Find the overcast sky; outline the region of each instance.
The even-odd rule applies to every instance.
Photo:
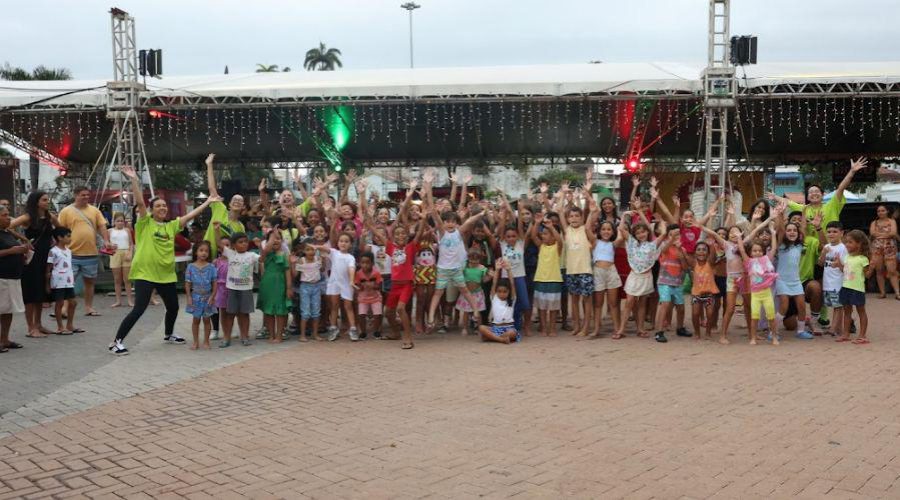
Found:
[[[3,0],[0,4],[0,61],[29,68],[39,64],[68,67],[76,78],[111,78],[111,40],[108,10],[114,4],[136,17],[138,47],[164,49],[164,71],[169,75],[221,73],[227,64],[232,73],[253,71],[257,62],[301,69],[304,52],[320,42],[341,49],[345,68],[392,68],[408,66],[408,19],[398,0]],[[613,62],[671,61],[705,62],[708,0],[417,0],[423,7],[414,13],[416,64],[423,67],[574,63],[598,60]],[[732,33],[759,35],[759,61],[879,61],[900,59],[896,51],[900,44],[900,1],[888,0],[732,0]]]

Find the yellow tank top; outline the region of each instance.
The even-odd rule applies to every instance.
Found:
[[[538,264],[536,269],[535,278],[535,282],[562,282],[562,276],[560,270],[560,258],[559,251],[556,244],[551,245],[541,245],[538,256]]]
[[[581,226],[577,228],[571,227],[567,228],[565,239],[566,257],[566,270],[567,274],[592,274],[591,255],[591,248],[586,233],[586,226]]]

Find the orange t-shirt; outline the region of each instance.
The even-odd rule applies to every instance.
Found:
[[[713,266],[707,261],[705,264],[695,263],[693,270],[691,295],[695,296],[712,295],[720,293],[715,282],[715,274]]]

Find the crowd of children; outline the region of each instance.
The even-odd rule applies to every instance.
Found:
[[[347,174],[338,200],[330,196],[337,176],[314,180],[314,188],[298,206],[289,190],[270,205],[261,183],[260,233],[252,239],[240,230],[224,234],[222,221],[213,221],[213,242],[222,252],[211,262],[210,245],[194,248],[195,261],[187,271],[188,308],[194,316],[194,348],[202,345],[196,329],[218,311],[222,319],[223,347],[230,345],[233,320],[237,319],[242,343],[249,344],[249,314],[253,309],[254,272],[258,277],[259,295],[255,307],[264,313],[264,330],[275,343],[295,332],[301,340],[337,340],[343,333],[352,341],[368,338],[401,340],[403,349],[413,348],[415,336],[458,327],[462,335],[476,333],[484,340],[510,343],[531,335],[532,312],[536,310],[539,335],[557,336],[557,325],[579,337],[596,337],[608,331],[612,339],[620,339],[630,332],[666,343],[669,330],[682,337],[713,338],[727,345],[735,311],[742,304],[750,343],[780,341],[779,329],[788,315],[799,339],[821,336],[807,303],[805,284],[800,280],[801,257],[812,244],[824,272],[821,301],[832,312],[829,332],[841,342],[850,340],[851,329],[859,329],[854,343],[867,344],[864,281],[872,272],[868,265],[868,240],[862,231],[844,232],[838,220],[831,220],[822,228],[822,213],[804,221],[802,213],[787,213],[786,203],[758,202],[746,220],[727,196],[716,201],[701,219],[675,199],[672,209],[660,199],[657,179],[636,179],[629,209],[619,215],[613,199],[594,200],[590,177],[577,189],[564,184],[551,196],[547,184],[512,205],[501,192],[496,199],[473,201],[467,193],[468,179],[452,179],[450,198],[437,199],[433,193],[434,171],[429,169],[407,189],[405,199],[397,205],[382,201],[369,191],[366,179]],[[693,332],[687,330],[686,314],[690,313]],[[713,220],[722,220],[721,227],[709,227]],[[259,253],[247,250],[252,241]],[[859,320],[851,322],[853,307]]]

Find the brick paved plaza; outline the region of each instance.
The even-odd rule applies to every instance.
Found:
[[[871,346],[837,344],[827,338],[810,341],[787,340],[781,347],[716,344],[676,338],[665,346],[631,336],[622,341],[531,338],[519,345],[486,344],[452,334],[418,339],[414,351],[401,351],[395,342],[291,343],[275,349],[261,345],[202,353],[164,345],[147,322],[131,356],[107,359],[79,380],[58,381],[60,387],[16,410],[4,407],[5,438],[0,439],[0,498],[74,497],[309,498],[505,497],[658,498],[900,498],[900,348],[898,303],[869,296]],[[20,353],[0,355],[4,392],[21,389],[18,375],[8,368],[35,349],[31,341]],[[78,391],[94,391],[96,402],[84,397],[50,416],[37,414]],[[100,349],[108,334],[90,333],[76,339]]]

